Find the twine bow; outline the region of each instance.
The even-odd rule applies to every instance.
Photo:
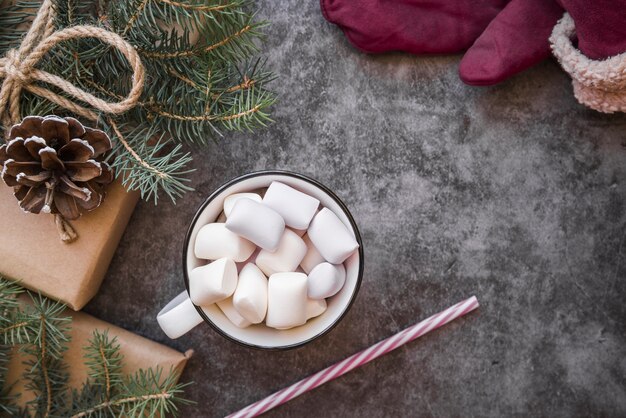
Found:
[[[54,31],[54,22],[55,14],[51,0],[44,0],[31,26],[19,47],[8,51],[5,57],[0,59],[0,76],[3,80],[0,90],[0,118],[7,134],[12,125],[18,123],[21,118],[20,111],[20,101],[22,89],[44,98],[73,113],[92,121],[98,121],[98,114],[92,110],[37,83],[44,83],[55,87],[82,103],[87,103],[92,108],[104,113],[113,114],[123,113],[136,105],[143,90],[145,71],[138,54],[134,47],[117,34],[102,28],[86,25],[76,26]],[[132,86],[127,97],[118,102],[108,102],[97,97],[60,77],[35,68],[37,64],[48,51],[60,42],[80,38],[96,38],[116,48],[128,61],[133,71]],[[55,214],[55,222],[63,241],[70,242],[76,238],[76,234],[71,225],[60,216]]]

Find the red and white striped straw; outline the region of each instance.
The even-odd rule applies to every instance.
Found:
[[[336,378],[393,350],[476,309],[479,305],[476,296],[472,297],[428,318],[392,336],[321,371],[277,392],[230,415],[226,418],[248,418],[257,416],[325,383]]]

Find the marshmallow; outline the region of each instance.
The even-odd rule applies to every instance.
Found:
[[[300,264],[302,268],[307,274],[310,273],[313,268],[319,264],[325,261],[325,260],[313,244],[308,235],[303,236],[303,240],[307,248],[307,252]]]
[[[255,245],[251,242],[241,237],[227,229],[224,223],[212,223],[203,226],[198,232],[195,240],[194,253],[197,258],[215,260],[226,257],[236,262],[242,262],[249,258],[255,250]]]
[[[263,199],[263,203],[277,212],[284,218],[286,225],[296,229],[307,229],[319,205],[319,200],[282,183],[273,181],[267,190]]]
[[[203,266],[194,268],[189,275],[189,290],[190,298],[194,304],[201,306],[206,306],[227,298],[232,295],[237,286],[237,272],[235,263],[231,260],[226,258],[221,258],[211,263]]]
[[[358,248],[358,244],[354,237],[343,222],[328,208],[323,208],[313,219],[309,227],[308,232],[311,241],[327,262],[334,264],[341,264]]]
[[[255,193],[235,193],[225,198],[223,206],[225,216],[228,217],[237,200],[243,198],[247,198],[260,203],[263,201],[260,195]]]
[[[233,298],[231,297],[216,303],[217,305],[228,319],[236,326],[240,328],[245,328],[251,325],[251,322],[247,321],[236,309],[233,304]]]
[[[195,307],[189,298],[186,290],[178,295],[165,306],[157,315],[157,321],[167,336],[173,339],[178,338],[186,333],[199,324],[203,322],[202,318],[198,313]]]
[[[259,203],[247,198],[237,199],[225,225],[229,230],[251,241],[262,248],[270,251],[274,251],[278,245],[285,228],[285,224],[283,219],[277,212],[261,203]]]
[[[277,273],[270,276],[268,284],[268,307],[266,319],[266,326],[279,329],[287,329],[302,325],[306,322],[307,318],[306,313],[307,291],[307,276],[302,273],[288,272],[286,273]]]
[[[268,280],[262,272],[256,265],[249,263],[241,271],[236,289],[233,295],[233,304],[238,313],[249,322],[255,324],[262,322],[266,316],[267,304]]]
[[[308,275],[307,288],[307,294],[310,299],[323,299],[334,295],[344,286],[346,275],[345,267],[342,265],[335,265],[325,262],[316,266]]]
[[[312,299],[308,299],[306,303],[306,312],[307,320],[320,315],[327,309],[327,304],[325,299],[318,299],[320,300]]]
[[[275,273],[284,272],[290,272],[296,269],[304,257],[307,251],[306,243],[294,232],[289,229],[285,229],[280,241],[277,249],[273,252],[266,250],[261,250],[256,258],[256,264],[268,277]]]

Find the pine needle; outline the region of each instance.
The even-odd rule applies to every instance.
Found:
[[[77,24],[96,25],[118,33],[139,50],[148,76],[139,105],[125,114],[102,117],[101,125],[115,141],[114,151],[109,158],[116,169],[116,174],[129,190],[140,190],[143,199],[156,202],[164,195],[175,201],[192,188],[189,183],[191,157],[179,144],[214,145],[213,139],[227,131],[254,131],[272,122],[267,109],[275,102],[275,95],[266,88],[274,78],[257,56],[266,23],[255,20],[252,1],[244,0],[219,1],[175,0],[128,0],[108,1],[102,8],[100,0],[55,0],[56,25],[58,29]],[[130,88],[133,74],[121,53],[95,39],[87,38],[64,42],[51,50],[39,64],[40,69],[63,77],[72,83],[104,99],[115,102],[124,99]],[[0,53],[17,46],[40,3],[36,2],[16,1],[13,6],[0,5]],[[65,116],[67,112],[42,98],[24,92],[21,102],[21,115],[38,115],[55,114]]]
[[[25,291],[19,285],[0,277],[0,307],[2,332],[0,342],[0,416],[47,417],[59,416],[90,417],[155,417],[176,416],[179,406],[190,402],[182,397],[184,388],[189,384],[177,384],[178,374],[174,369],[165,374],[161,368],[141,370],[130,376],[123,375],[123,358],[116,338],[110,338],[107,331],[95,331],[84,351],[89,378],[80,390],[71,390],[67,388],[68,378],[67,366],[62,359],[68,346],[71,317],[66,316],[63,304],[51,301],[42,296],[26,292],[31,298],[31,304],[23,305],[15,301],[15,296]],[[9,395],[12,387],[6,384],[8,365],[16,347],[26,358],[23,379],[26,389],[36,396],[23,410],[17,406],[18,397]]]

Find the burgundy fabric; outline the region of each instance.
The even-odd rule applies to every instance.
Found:
[[[578,46],[582,53],[593,59],[602,59],[626,52],[626,0],[558,0],[558,4],[555,0],[512,0],[502,12],[495,18],[462,59],[459,70],[460,77],[465,83],[473,85],[488,85],[500,82],[519,72],[528,68],[550,55],[549,43],[548,39],[556,22],[561,18],[565,9],[569,12],[575,22]]]
[[[403,51],[416,54],[433,53],[451,53],[463,51],[468,48],[509,0],[320,0],[322,11],[327,20],[340,26],[351,43],[358,48],[369,53],[376,53],[388,51]]]
[[[551,0],[512,0],[488,26],[484,32],[475,42],[462,59],[459,68],[459,75],[464,82],[471,85],[488,85],[495,84],[547,58],[550,54],[549,37],[555,24],[563,16],[563,9],[555,2]]]
[[[555,24],[566,9],[575,21],[579,49],[591,59],[603,59],[626,51],[626,0],[420,0],[320,0],[322,11],[327,20],[340,26],[352,44],[366,52],[404,51],[417,54],[432,53],[451,53],[463,51],[471,46],[461,61],[459,71],[462,81],[472,85],[489,85],[498,83],[550,56],[549,37]]]
[[[560,2],[572,17],[575,23],[579,50],[592,59],[602,59],[626,52],[626,0],[560,0]]]

